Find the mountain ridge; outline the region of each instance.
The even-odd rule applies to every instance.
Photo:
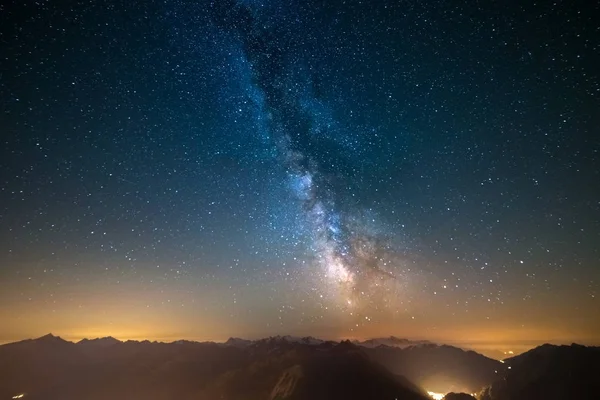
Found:
[[[529,400],[533,399],[554,400],[570,399],[587,400],[597,399],[600,392],[600,382],[597,378],[600,374],[600,347],[575,344],[567,345],[555,345],[546,343],[519,355],[503,360],[509,368],[502,378],[497,380],[481,392],[479,398],[483,400]]]
[[[34,340],[37,341],[62,340],[62,341],[77,344],[84,344],[104,342],[119,343],[131,342],[150,343],[211,343],[227,345],[245,345],[270,341],[271,342],[276,342],[280,341],[293,342],[314,345],[318,345],[324,343],[339,343],[347,340],[356,345],[367,347],[376,347],[379,345],[385,345],[391,347],[396,347],[414,345],[426,345],[435,343],[428,340],[414,340],[392,336],[386,337],[378,337],[362,340],[338,339],[340,340],[322,339],[311,336],[302,336],[282,335],[270,336],[258,339],[248,339],[237,337],[230,337],[225,342],[217,341],[201,341],[185,339],[181,339],[172,341],[152,341],[148,339],[138,340],[129,339],[125,340],[121,340],[112,336],[96,337],[86,337],[77,341],[67,340],[50,332],[44,335],[36,338],[31,338],[0,344],[0,346]]]
[[[183,400],[241,399],[255,400],[288,400],[353,398],[365,388],[380,390],[383,398],[424,400],[423,393],[479,392],[488,387],[496,388],[491,393],[512,393],[501,384],[506,376],[509,382],[522,382],[514,374],[520,363],[531,363],[542,371],[554,371],[553,360],[561,360],[572,367],[577,359],[589,360],[600,350],[579,345],[559,346],[546,345],[501,363],[475,352],[451,346],[430,343],[408,346],[362,346],[349,340],[325,341],[311,337],[276,336],[252,341],[233,337],[225,343],[178,341],[168,343],[145,341],[123,341],[110,337],[83,340],[74,343],[51,334],[0,346],[0,399],[27,393],[30,399],[87,399],[94,400],[131,398],[130,393],[149,399],[164,400],[176,397]],[[548,378],[528,374],[532,382],[546,382]],[[406,344],[408,340],[386,337],[394,343]],[[339,382],[352,382],[354,389],[350,390]],[[508,397],[489,397],[489,400],[504,400]],[[345,397],[334,397],[343,393]]]

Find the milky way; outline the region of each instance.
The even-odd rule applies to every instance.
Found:
[[[100,3],[23,2],[0,9],[0,132],[0,341],[53,332],[67,337],[180,338],[221,340],[231,336],[255,337],[282,334],[361,338],[390,334],[436,340],[471,338],[483,341],[560,338],[590,342],[597,337],[600,242],[599,90],[596,3],[488,3],[469,5],[453,2],[249,0],[151,1]]]
[[[395,289],[402,286],[395,273],[399,265],[391,259],[394,249],[385,241],[376,216],[371,215],[369,221],[358,218],[359,210],[349,210],[344,207],[344,193],[336,188],[347,184],[348,175],[329,173],[321,166],[323,160],[337,163],[339,158],[349,151],[343,147],[344,133],[338,126],[329,109],[314,93],[314,72],[307,67],[298,46],[294,44],[293,26],[285,26],[286,19],[261,21],[258,5],[221,2],[213,18],[217,25],[223,21],[229,21],[225,28],[233,32],[240,43],[243,62],[251,79],[245,83],[256,108],[257,135],[271,138],[277,150],[277,157],[287,173],[288,185],[299,206],[310,239],[309,248],[315,263],[319,266],[318,277],[323,286],[317,295],[344,309],[364,308],[370,305],[385,307],[378,294],[392,291],[390,298],[400,298]],[[328,158],[313,153],[314,143],[327,148]],[[350,155],[358,159],[353,161],[360,163],[360,156]],[[309,267],[307,272],[312,273],[313,269]]]

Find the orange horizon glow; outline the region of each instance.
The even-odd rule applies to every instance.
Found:
[[[503,340],[501,335],[473,337],[453,337],[443,340],[431,337],[395,334],[384,334],[375,331],[372,336],[364,336],[360,335],[331,337],[301,334],[297,335],[290,334],[297,337],[312,336],[320,339],[337,341],[346,340],[356,340],[361,341],[376,338],[393,336],[415,341],[420,340],[427,340],[433,343],[451,345],[468,350],[473,350],[488,357],[500,360],[522,353],[545,343],[568,345],[574,343],[585,345],[597,345],[598,341],[588,340],[572,340],[568,338],[550,340],[538,339],[515,339]],[[169,343],[181,340],[187,340],[197,342],[207,342],[224,343],[231,337],[240,337],[244,339],[255,340],[273,336],[285,336],[286,334],[263,335],[257,334],[245,336],[239,335],[206,336],[200,335],[150,334],[149,331],[88,329],[71,332],[60,330],[48,331],[22,337],[6,338],[0,341],[0,345],[27,339],[34,339],[50,333],[63,339],[75,343],[85,339],[112,337],[121,341],[146,341],[164,343]]]

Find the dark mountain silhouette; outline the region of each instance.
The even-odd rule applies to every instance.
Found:
[[[295,400],[310,399],[319,400],[338,399],[406,399],[423,400],[427,399],[427,395],[405,379],[394,375],[379,365],[373,363],[361,353],[341,352],[333,356],[325,353],[309,359],[287,370],[285,374],[281,376],[270,397],[272,400],[285,399]]]
[[[430,391],[444,393],[452,391],[473,393],[478,391],[501,376],[506,366],[499,361],[491,359],[473,351],[467,351],[453,346],[428,344],[402,348],[382,346],[371,349],[366,349],[367,354],[394,373],[405,376],[409,379]]]
[[[91,346],[106,347],[111,346],[118,343],[122,342],[112,337],[105,337],[103,338],[89,339],[85,338],[78,342],[77,343],[78,346]]]
[[[328,342],[327,341],[310,336],[302,337],[287,336],[275,336],[257,340],[250,340],[238,338],[229,338],[224,344],[229,346],[246,347],[254,344],[267,343],[278,343],[282,342],[306,344],[307,345],[321,345]],[[422,340],[415,341],[407,339],[403,339],[392,336],[389,337],[375,338],[362,341],[355,340],[350,343],[359,346],[373,348],[380,346],[397,347],[405,348],[410,346],[425,345],[433,344],[430,341]],[[338,343],[333,341],[328,341],[331,343]]]
[[[443,397],[443,400],[477,400],[476,398],[471,395],[464,393],[456,393],[452,392],[447,394]]]
[[[239,347],[241,348],[246,347],[254,343],[250,340],[243,339],[239,338],[234,338],[232,337],[227,340],[224,344],[227,346]]]
[[[113,338],[85,340],[75,344],[51,335],[0,346],[0,399],[10,399],[23,393],[25,399],[87,399],[92,400],[141,398],[150,400],[183,399],[290,399],[358,399],[367,392],[390,398],[425,400],[424,392],[407,380],[392,374],[371,360],[357,347],[349,343],[315,346],[316,340],[293,340],[277,338],[254,342],[247,348],[211,343],[185,342],[167,343],[127,341],[121,342]],[[343,384],[351,378],[351,384]]]
[[[472,351],[466,351],[456,347],[444,345],[437,345],[427,341],[414,341],[391,336],[363,341],[343,341],[344,345],[359,347],[375,361],[385,366],[394,373],[405,376],[412,381],[429,390],[444,393],[450,391],[467,392],[472,393],[477,392],[498,378],[506,368],[500,361],[491,359]],[[252,341],[234,338],[230,339],[224,344],[231,346],[247,349],[252,352],[269,351],[284,351],[292,349],[299,345],[308,345],[326,349],[337,346],[337,342],[325,341],[311,337],[274,336],[268,338]]]
[[[397,347],[401,347],[403,348],[411,346],[420,345],[424,345],[433,344],[429,341],[425,340],[417,340],[417,341],[389,336],[391,337],[376,338],[370,339],[363,341],[354,341],[353,343],[361,346],[374,348],[380,346]]]
[[[279,336],[249,342],[242,339],[232,339],[225,344],[178,341],[170,344],[146,341],[120,341],[114,338],[86,339],[75,344],[51,335],[39,338],[0,346],[0,399],[9,398],[24,393],[28,399],[117,399],[142,398],[151,400],[173,399],[280,399],[361,398],[367,392],[380,395],[384,398],[413,399],[426,399],[425,391],[407,379],[387,370],[369,352],[397,349],[383,346],[373,349],[357,346],[348,341],[339,343],[310,337],[302,338]]]
[[[502,379],[497,380],[488,388],[482,392],[481,399],[486,400],[554,400],[565,399],[590,400],[600,398],[600,347],[588,347],[575,344],[568,346],[558,346],[546,344],[520,355],[504,360],[510,368]]]
[[[229,400],[379,399],[427,399],[425,390],[441,393],[462,391],[472,393],[489,386],[482,394],[485,400],[556,399],[562,398],[585,399],[595,398],[600,389],[594,379],[599,375],[599,349],[580,346],[543,346],[501,363],[471,351],[466,351],[450,346],[423,344],[403,348],[380,345],[376,347],[360,346],[349,341],[335,342],[316,339],[281,336],[252,341],[234,338],[223,344],[182,341],[164,343],[145,341],[121,341],[111,338],[83,340],[75,344],[50,334],[39,338],[0,346],[0,400],[23,394],[25,399],[61,399],[112,400],[138,398],[153,400],[173,399],[192,400]],[[446,395],[448,400],[468,399],[463,393]]]
[[[20,393],[29,393],[30,388],[45,387],[66,384],[71,374],[75,373],[77,366],[85,362],[85,357],[74,343],[66,341],[50,334],[39,338],[4,345],[0,347],[0,399],[9,399],[13,396]]]
[[[268,358],[260,358],[243,368],[236,369],[225,374],[198,394],[198,399],[207,400],[218,398],[229,400],[237,399],[252,400],[288,400],[382,399],[405,399],[424,400],[429,399],[425,392],[404,378],[392,374],[380,365],[373,362],[361,350],[341,344],[325,350],[307,346],[280,352]]]

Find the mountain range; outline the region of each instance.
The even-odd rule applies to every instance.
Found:
[[[599,393],[594,380],[600,364],[598,349],[591,347],[546,345],[502,362],[456,347],[389,337],[356,342],[347,341],[337,342],[308,337],[279,336],[256,340],[232,338],[224,343],[181,341],[166,343],[143,341],[120,341],[111,337],[82,340],[75,343],[50,335],[0,346],[0,399],[78,399],[101,400],[107,399],[260,400],[316,400],[391,399],[424,400],[432,398],[427,393],[478,392],[481,399],[490,400],[550,399],[567,398],[587,399],[587,393]],[[550,397],[557,393],[578,393],[579,397]],[[467,398],[465,394],[451,393],[446,398]]]

